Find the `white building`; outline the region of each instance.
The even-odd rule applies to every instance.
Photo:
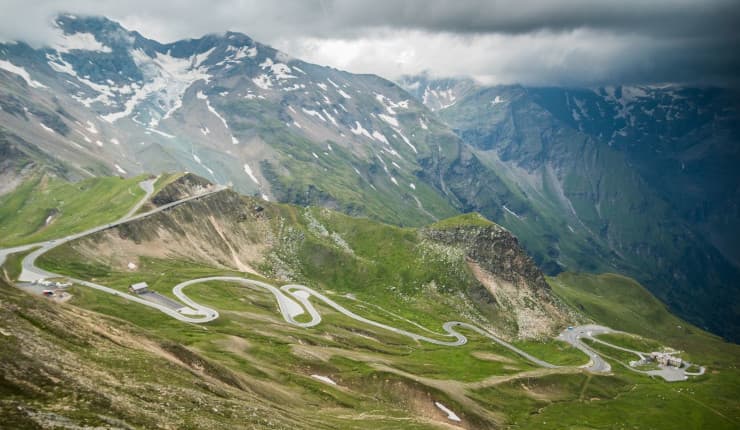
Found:
[[[679,368],[682,367],[683,363],[682,359],[678,357],[675,357],[668,353],[652,352],[649,357],[649,359],[656,362],[662,366],[671,366]]]

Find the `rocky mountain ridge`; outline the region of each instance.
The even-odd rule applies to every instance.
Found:
[[[466,210],[477,210],[513,231],[548,273],[558,273],[561,269],[623,272],[639,279],[681,315],[693,315],[701,325],[735,336],[725,323],[736,319],[736,312],[729,303],[739,302],[737,254],[729,240],[739,232],[735,208],[738,177],[731,166],[740,163],[737,98],[732,90],[661,87],[614,87],[594,89],[538,88],[519,86],[483,86],[464,79],[432,79],[424,76],[403,78],[400,83],[431,108],[468,144],[468,151],[476,156],[466,165],[458,165],[446,181],[453,188],[457,177],[460,189],[457,193]],[[435,99],[435,93],[453,101],[442,107]],[[724,317],[705,317],[719,311]]]
[[[437,164],[441,154],[454,153],[460,142],[421,105],[410,99],[402,89],[376,76],[352,74],[303,62],[235,32],[164,44],[146,38],[104,18],[63,15],[56,20],[60,41],[52,46],[35,49],[22,42],[0,45],[0,123],[10,142],[21,152],[48,154],[62,163],[69,178],[106,174],[130,175],[147,172],[187,170],[262,198],[325,204],[406,224],[419,217],[417,224],[456,213],[452,204],[435,184],[419,180],[421,165]]]

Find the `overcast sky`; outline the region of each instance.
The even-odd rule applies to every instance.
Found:
[[[427,72],[435,76],[471,76],[486,83],[519,83],[539,85],[585,85],[640,83],[661,83],[738,84],[740,67],[740,31],[740,0],[517,0],[511,1],[489,0],[216,0],[205,1],[143,0],[110,1],[100,0],[3,0],[0,15],[0,40],[22,39],[37,44],[50,37],[49,24],[53,15],[62,11],[80,14],[105,15],[146,36],[165,42],[229,30],[244,32],[255,39],[302,59],[359,73],[374,73],[393,79],[401,75]]]

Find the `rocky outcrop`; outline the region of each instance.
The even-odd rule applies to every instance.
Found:
[[[464,225],[442,229],[428,228],[422,230],[422,235],[431,240],[448,245],[457,245],[463,247],[469,260],[477,263],[484,269],[512,283],[523,282],[535,289],[549,295],[550,287],[546,282],[543,274],[533,261],[521,247],[517,238],[501,226],[494,224],[485,227]]]
[[[550,335],[574,320],[575,316],[554,296],[541,271],[521,247],[516,237],[502,227],[492,224],[482,226],[465,224],[440,228],[431,227],[420,230],[420,234],[427,240],[460,249],[464,252],[468,267],[493,300],[497,318],[503,318],[509,321],[502,327],[510,327],[508,335],[523,338],[537,338]],[[473,296],[479,303],[489,301],[484,296],[479,293]]]

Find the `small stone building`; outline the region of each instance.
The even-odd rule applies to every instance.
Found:
[[[131,293],[138,294],[142,294],[148,292],[148,286],[146,282],[138,282],[140,283],[135,283],[130,285],[129,290]]]

